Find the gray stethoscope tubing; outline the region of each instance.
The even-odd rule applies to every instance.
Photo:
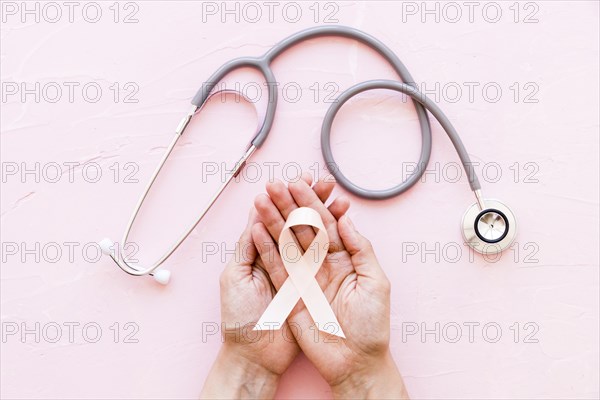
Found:
[[[374,89],[385,81],[379,80],[363,82],[352,87],[342,94],[332,105],[328,111],[323,124],[321,141],[323,154],[328,167],[335,177],[340,178],[339,183],[349,191],[361,197],[372,199],[385,199],[399,195],[414,185],[421,177],[430,159],[432,144],[430,123],[425,108],[436,109],[435,116],[447,132],[457,151],[467,174],[472,191],[480,189],[479,181],[473,169],[466,166],[471,164],[468,154],[458,135],[448,119],[438,107],[423,95],[418,96],[425,99],[424,104],[409,93],[420,94],[410,73],[394,52],[377,39],[357,29],[341,26],[324,26],[301,31],[281,41],[261,57],[255,58],[238,58],[223,65],[194,96],[192,103],[199,108],[204,103],[215,86],[228,74],[234,70],[243,67],[251,67],[260,71],[266,80],[268,89],[268,101],[265,119],[261,128],[251,142],[255,148],[261,147],[270,132],[275,115],[278,97],[275,77],[270,67],[271,63],[286,50],[303,41],[324,36],[336,36],[354,39],[366,45],[383,56],[394,69],[406,86],[412,88],[412,91],[389,87],[394,90],[403,91],[418,101],[414,103],[422,134],[422,148],[417,169],[403,182],[397,186],[386,190],[366,190],[355,185],[340,173],[334,162],[328,138],[332,122],[338,110],[349,98],[365,90]]]
[[[418,164],[419,168],[412,173],[407,180],[392,188],[383,190],[369,190],[359,187],[348,179],[337,166],[332,153],[330,141],[331,128],[336,115],[343,105],[352,97],[368,90],[385,89],[397,91],[407,95],[431,112],[446,132],[455,148],[468,177],[471,189],[475,192],[480,189],[480,183],[473,169],[466,167],[471,164],[470,158],[457,132],[449,120],[436,104],[410,84],[389,80],[371,80],[354,85],[341,94],[328,110],[322,124],[321,145],[323,156],[330,170],[334,174],[336,181],[351,192],[361,197],[372,199],[385,199],[397,196],[412,187],[421,177],[428,163],[432,149],[431,131],[421,126],[422,138],[422,146],[421,155]]]
[[[189,228],[159,260],[149,267],[144,268],[138,265],[131,265],[122,257],[113,255],[111,240],[106,239],[101,242],[101,247],[124,272],[133,275],[152,275],[181,244],[198,224],[230,182],[240,171],[251,156],[265,141],[271,129],[275,117],[278,98],[276,79],[270,67],[271,63],[286,50],[295,45],[307,40],[326,36],[347,38],[359,41],[380,54],[393,68],[403,82],[388,80],[372,80],[354,85],[341,94],[337,101],[333,103],[327,112],[323,123],[321,137],[322,152],[328,168],[341,186],[360,197],[371,199],[385,199],[399,195],[409,189],[421,178],[430,159],[432,144],[431,128],[426,108],[434,115],[447,133],[457,152],[467,175],[470,186],[478,201],[473,206],[480,211],[474,223],[474,233],[486,243],[493,243],[478,231],[478,224],[483,217],[488,221],[495,221],[498,216],[513,217],[509,209],[503,207],[498,214],[495,209],[484,215],[485,205],[480,189],[480,185],[474,169],[468,167],[471,163],[469,156],[457,132],[438,106],[419,91],[410,73],[394,52],[377,39],[357,29],[341,26],[323,26],[303,30],[281,41],[260,57],[245,57],[232,60],[220,67],[200,88],[192,100],[192,108],[177,127],[175,135],[136,206],[127,226],[122,243],[126,243],[133,224],[148,193],[171,152],[193,117],[214,93],[213,88],[229,73],[240,68],[249,67],[257,70],[264,76],[268,90],[268,101],[263,120],[245,153],[238,161],[228,178],[221,186],[200,215]],[[372,89],[388,89],[401,92],[411,97],[416,111],[421,131],[422,144],[418,167],[406,180],[394,187],[383,190],[368,190],[357,186],[341,173],[334,160],[330,143],[330,132],[333,121],[340,108],[352,97],[360,93]],[[168,282],[169,275],[159,277],[155,275],[155,279],[162,283]],[[475,248],[469,241],[472,235],[463,232],[463,236],[468,240],[469,245]],[[500,243],[500,250],[506,247],[506,243]],[[507,220],[504,226],[508,229],[509,225]],[[511,224],[514,233],[514,220]],[[509,237],[511,243],[514,234]]]
[[[278,98],[276,79],[269,65],[286,50],[303,41],[326,36],[347,38],[356,40],[366,45],[384,57],[392,66],[404,82],[408,82],[414,85],[412,76],[396,55],[384,44],[377,39],[359,30],[350,27],[338,26],[324,26],[304,30],[288,37],[277,44],[261,57],[247,57],[231,60],[218,69],[198,91],[192,100],[192,104],[199,108],[205,102],[213,88],[228,74],[236,69],[244,67],[251,67],[261,72],[266,81],[268,89],[268,103],[264,122],[261,128],[251,142],[257,148],[263,144],[269,133],[275,116]],[[431,133],[428,117],[422,106],[415,104],[421,127]]]

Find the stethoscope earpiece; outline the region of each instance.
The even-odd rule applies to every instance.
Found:
[[[170,270],[160,269],[161,270],[157,270],[151,274],[156,282],[157,282],[163,285],[167,285],[169,283],[171,276],[171,272]]]
[[[98,243],[101,249],[102,253],[106,255],[111,256],[113,251],[114,243],[111,239],[107,238],[105,238],[98,242]]]
[[[508,206],[498,200],[486,199],[487,200],[472,204],[463,216],[462,227],[463,237],[468,245],[477,252],[486,255],[494,255],[499,253],[509,247],[512,243],[516,235],[516,220],[514,215]]]

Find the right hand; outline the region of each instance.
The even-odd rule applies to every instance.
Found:
[[[370,242],[356,230],[346,213],[350,203],[343,197],[338,198],[327,208],[317,193],[321,192],[332,193],[334,182],[318,182],[314,191],[303,179],[286,186],[280,181],[267,185],[268,196],[258,196],[255,201],[260,221],[253,226],[252,235],[261,258],[277,291],[288,277],[273,238],[278,238],[289,213],[297,207],[311,207],[320,214],[330,239],[330,249],[321,268],[315,277],[336,315],[345,334],[346,340],[317,330],[310,315],[303,302],[299,301],[288,318],[288,323],[300,329],[291,329],[300,347],[332,388],[335,397],[380,397],[408,398],[402,380],[389,351],[390,329],[390,284],[377,259]],[[308,226],[292,228],[299,244],[306,250],[314,238],[314,231]]]

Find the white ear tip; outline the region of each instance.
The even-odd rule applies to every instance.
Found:
[[[107,238],[103,238],[99,243],[99,245],[102,251],[105,255],[111,255],[113,251],[114,242],[111,239]]]
[[[171,271],[162,269],[154,272],[153,274],[154,280],[163,285],[167,285],[169,283],[171,275]]]

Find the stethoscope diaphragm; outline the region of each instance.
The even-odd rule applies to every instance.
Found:
[[[476,218],[474,228],[477,235],[481,240],[487,243],[497,243],[504,239],[508,233],[510,225],[505,215],[500,210],[492,209],[483,209]]]
[[[486,255],[491,255],[499,253],[511,245],[516,235],[516,219],[510,208],[503,203],[497,200],[485,199],[485,208],[482,210],[479,203],[472,204],[463,216],[462,229],[463,237],[466,243],[477,252]]]

